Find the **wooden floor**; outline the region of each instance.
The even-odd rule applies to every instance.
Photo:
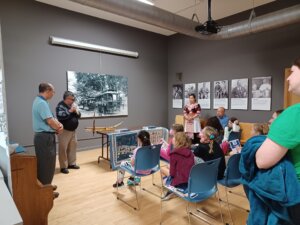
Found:
[[[97,160],[100,150],[92,150],[88,151],[77,152],[77,161],[81,168],[80,170],[70,170],[70,174],[65,174],[59,173],[58,165],[53,184],[59,186],[57,190],[60,194],[59,198],[54,201],[54,206],[48,217],[49,225],[82,225],[152,225],[160,223],[160,199],[145,192],[138,189],[139,198],[141,207],[140,211],[135,211],[120,201],[116,199],[116,190],[112,186],[116,179],[116,172],[110,170],[108,162],[103,160],[98,165]],[[186,202],[178,198],[175,198],[168,201],[163,202],[162,206],[163,210],[162,217],[163,224],[170,225],[181,225],[188,224],[188,218],[186,212]],[[202,208],[206,211],[215,216],[221,221],[217,200],[214,197],[198,205],[198,208]],[[235,207],[230,207],[233,217],[235,225],[242,225],[246,224],[247,212]],[[249,208],[248,204],[246,199],[235,195],[229,195],[230,201],[240,206]],[[131,189],[124,187],[120,191],[130,202],[135,203],[135,197]],[[151,184],[151,178],[145,177],[142,181],[142,186],[159,193],[159,189]],[[225,204],[221,204],[225,222],[232,224]],[[191,224],[208,224],[192,217]],[[221,198],[225,199],[224,188],[220,187],[220,192]],[[208,218],[212,224],[222,224],[219,222]],[[241,186],[235,189],[235,191],[242,193]],[[158,174],[155,178],[156,182],[160,181]]]

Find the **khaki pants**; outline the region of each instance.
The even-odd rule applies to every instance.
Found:
[[[59,135],[58,134],[59,146],[59,158],[60,168],[68,168],[69,165],[75,165],[76,163],[76,156],[77,140],[76,131],[73,131],[63,130],[63,133]]]

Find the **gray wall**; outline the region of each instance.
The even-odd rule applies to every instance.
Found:
[[[18,142],[23,145],[31,145],[33,135],[31,122],[31,104],[37,93],[37,85],[44,80],[53,83],[56,89],[56,94],[51,103],[53,109],[60,100],[66,88],[66,70],[89,72],[99,72],[127,76],[129,80],[129,116],[120,118],[103,118],[95,120],[97,125],[111,125],[124,120],[124,127],[136,127],[149,124],[166,126],[172,124],[176,114],[181,114],[182,110],[172,109],[171,92],[172,84],[219,80],[259,76],[272,76],[272,111],[283,107],[283,86],[284,68],[289,67],[293,59],[299,56],[300,44],[300,25],[235,39],[220,41],[205,41],[191,38],[181,35],[175,35],[169,38],[159,35],[113,23],[28,0],[0,0],[0,17],[2,29],[4,62],[6,77],[8,108],[8,119],[10,139]],[[140,52],[140,57],[135,59],[49,45],[48,40],[50,35]],[[228,110],[227,114],[231,116],[237,116],[241,121],[258,122],[266,121],[272,113],[267,111],[256,111]],[[92,119],[80,121],[78,132],[79,139],[92,137],[91,133],[86,133],[83,128],[92,125]],[[100,141],[80,141],[80,148],[96,146]],[[207,117],[215,114],[215,110],[203,110],[203,116]],[[176,80],[176,72],[183,72],[183,82]]]
[[[271,109],[276,110],[283,107],[284,69],[291,66],[291,63],[295,58],[300,57],[300,24],[288,27],[272,31],[229,40],[217,41],[207,41],[190,38],[182,35],[175,35],[169,39],[168,46],[168,91],[169,89],[168,99],[169,115],[168,119],[169,125],[174,122],[176,114],[182,114],[182,110],[178,109],[172,109],[172,84],[189,83],[222,80],[229,80],[239,78],[247,78],[263,76],[272,76],[272,102]],[[235,116],[245,122],[264,122],[268,120],[271,115],[271,111],[250,111],[250,98],[248,99],[248,111],[240,110],[229,110],[225,112],[230,116]],[[202,116],[207,117],[215,115],[215,110],[202,110]],[[178,81],[175,74],[182,71],[183,75],[182,82]],[[251,79],[249,79],[249,87],[251,87]],[[211,107],[214,105],[211,100]]]
[[[124,120],[123,127],[137,127],[149,124],[167,126],[167,109],[167,37],[90,17],[29,0],[0,0],[0,16],[2,29],[4,62],[7,92],[8,119],[10,139],[25,145],[31,145],[33,141],[31,110],[32,102],[37,93],[38,83],[45,81],[50,82],[55,86],[56,94],[50,102],[53,110],[62,97],[63,93],[66,89],[66,70],[88,72],[97,72],[128,76],[129,99],[129,116],[120,118],[103,118],[95,120],[97,126],[112,125]],[[53,46],[48,43],[50,35],[61,37],[118,48],[140,52],[140,57],[135,59],[69,48]],[[93,134],[84,132],[84,127],[92,125],[92,120],[80,120],[80,125],[78,129],[78,138],[90,138]],[[100,141],[84,141],[79,143],[81,148],[98,145]]]

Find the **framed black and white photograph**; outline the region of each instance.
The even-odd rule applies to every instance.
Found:
[[[190,94],[194,94],[197,98],[196,89],[196,83],[192,83],[188,84],[185,84],[184,87],[184,103],[185,105],[189,103],[189,96]]]
[[[272,88],[271,82],[271,78],[270,76],[268,77],[258,77],[252,78],[252,89],[251,108],[253,110],[265,110],[267,111],[271,110],[271,86]]]
[[[210,103],[210,82],[200,82],[202,83],[198,83],[198,102],[200,105],[202,109],[209,109],[211,108]]]
[[[183,85],[181,84],[175,84],[174,86],[173,84],[172,93],[172,107],[175,108],[182,108],[183,106]]]
[[[80,110],[82,118],[94,117],[117,116],[128,116],[128,78],[123,76],[118,76],[114,75],[93,73],[67,71],[67,89],[73,92],[76,96],[76,102]]]
[[[220,107],[225,107],[223,108],[228,109],[228,80],[222,80],[220,81],[214,81],[214,101],[213,105],[214,109],[216,109]]]
[[[242,79],[233,79],[231,82],[231,109],[236,109],[247,110],[248,108],[248,79],[246,78]]]

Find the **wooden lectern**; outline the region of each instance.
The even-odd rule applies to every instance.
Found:
[[[53,189],[52,185],[43,185],[38,181],[37,176],[37,164],[36,157],[31,155],[21,154],[15,154],[11,156],[12,185],[13,191],[13,198],[16,205],[23,220],[24,225],[48,225],[48,214],[53,206]]]

